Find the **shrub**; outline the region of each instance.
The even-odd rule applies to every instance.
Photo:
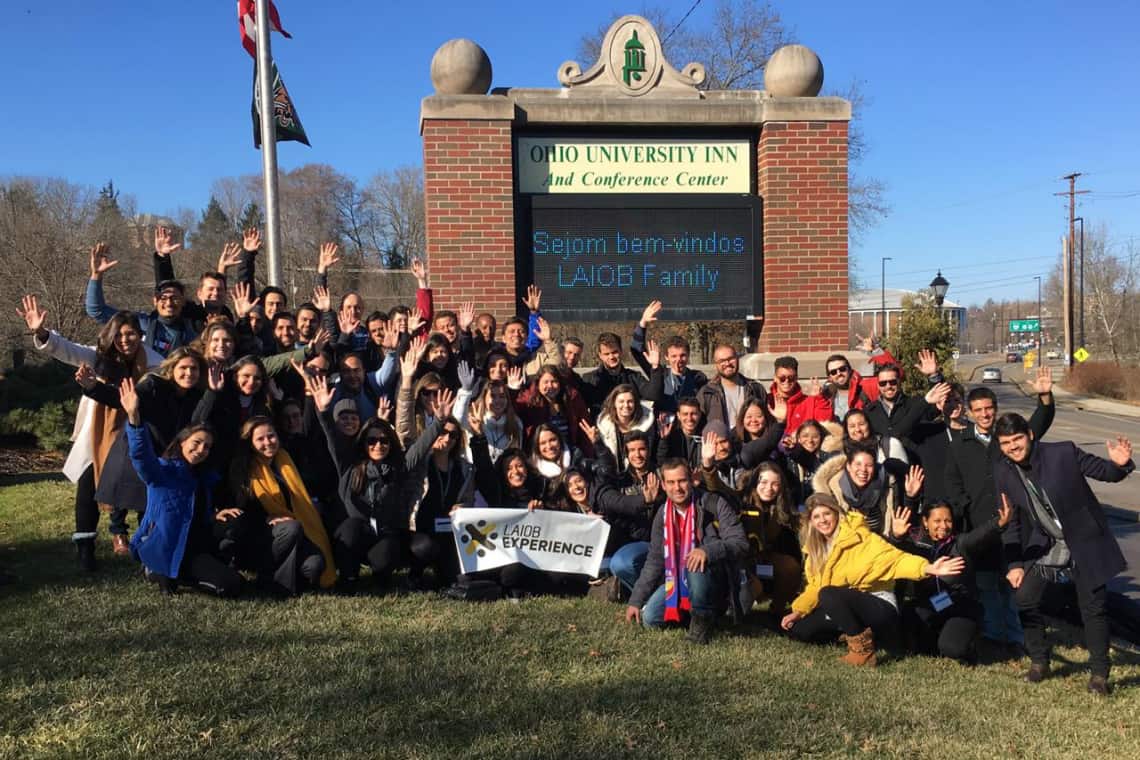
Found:
[[[1115,399],[1125,399],[1127,395],[1127,379],[1125,369],[1111,362],[1090,362],[1076,364],[1073,368],[1068,379],[1067,385],[1070,390],[1077,393],[1097,395]]]
[[[13,410],[0,417],[0,435],[26,434],[34,437],[39,448],[66,451],[69,447],[78,404],[77,400],[72,399],[61,402],[48,402],[35,409],[22,408]]]

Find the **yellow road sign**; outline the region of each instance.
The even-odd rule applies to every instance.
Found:
[[[1080,347],[1074,352],[1073,357],[1076,361],[1082,363],[1087,360],[1090,356],[1090,354],[1084,347]]]

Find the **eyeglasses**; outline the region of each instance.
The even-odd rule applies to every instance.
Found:
[[[156,297],[156,300],[160,302],[179,302],[183,300],[183,296],[176,293],[165,293],[167,294],[162,294]]]
[[[775,378],[776,382],[783,383],[794,382],[798,379],[796,375],[787,375],[781,376],[777,375]]]
[[[450,438],[458,437],[459,431],[456,429],[445,429],[442,433]]]
[[[827,371],[828,376],[832,376],[844,373],[849,372],[851,368],[848,364],[840,367],[829,369]]]
[[[715,362],[716,364],[721,365],[731,363],[737,361],[738,357],[734,355],[735,356],[724,357],[720,359],[716,359]]]
[[[898,385],[899,381],[896,379],[892,379],[888,380],[879,380],[878,383],[879,387],[893,387]]]
[[[367,440],[367,446],[370,447],[376,446],[387,447],[391,446],[390,442],[387,438],[381,437],[369,437]]]

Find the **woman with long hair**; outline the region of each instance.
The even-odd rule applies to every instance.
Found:
[[[143,344],[143,335],[137,315],[126,311],[116,313],[101,329],[95,346],[83,346],[72,342],[45,327],[47,312],[41,308],[35,295],[25,295],[19,312],[32,333],[35,349],[80,369],[77,378],[101,380],[116,386],[124,379],[139,380],[148,369],[161,363],[163,357]],[[76,484],[74,541],[80,568],[88,572],[95,569],[95,540],[99,514],[99,504],[95,494],[107,458],[125,423],[125,415],[116,408],[102,406],[85,397],[81,400],[77,411],[73,444],[63,468],[64,474]],[[126,552],[126,538],[113,532],[113,545],[118,553]],[[96,262],[93,248],[93,268]]]
[[[805,588],[791,604],[792,611],[783,617],[780,626],[795,638],[812,641],[831,641],[838,633],[848,646],[848,653],[840,659],[852,665],[874,667],[877,663],[875,641],[895,631],[899,618],[897,602],[893,590],[895,581],[901,579],[920,580],[928,576],[944,577],[960,574],[965,564],[962,558],[940,557],[931,563],[923,557],[903,552],[869,529],[862,515],[855,512],[844,513],[832,495],[816,492],[807,501],[807,517],[799,531],[804,557]]]
[[[767,598],[771,600],[770,612],[782,618],[799,588],[802,575],[798,534],[800,519],[787,484],[787,474],[774,462],[764,461],[750,475],[750,484],[740,518],[750,545],[750,555],[745,567],[753,602]]]
[[[652,403],[643,400],[636,387],[630,384],[618,384],[608,395],[604,401],[598,417],[595,448],[596,453],[600,459],[602,455],[599,449],[604,448],[608,455],[613,457],[615,463],[614,472],[622,472],[627,466],[624,441],[626,436],[636,431],[643,433],[647,436],[650,454],[656,453],[658,432]]]
[[[201,381],[205,364],[201,356],[192,349],[184,346],[172,350],[159,366],[138,381],[136,391],[139,397],[141,418],[148,427],[150,438],[157,452],[165,450],[179,430],[198,421],[202,396]],[[125,541],[128,533],[127,511],[143,512],[147,503],[146,489],[130,461],[128,442],[125,435],[120,435],[108,452],[103,472],[96,489],[95,498],[99,503],[111,505],[111,531]],[[122,409],[117,388],[80,372],[77,376],[86,396],[109,408]]]
[[[905,507],[917,512],[924,478],[923,469],[916,465],[907,470],[901,486],[897,479],[888,473],[886,465],[877,463],[875,450],[866,445],[847,445],[845,457],[834,457],[822,466],[812,480],[815,493],[829,493],[845,511],[856,511],[863,515],[870,529],[885,536],[889,535],[892,517],[897,510]],[[834,468],[832,462],[842,463]]]
[[[575,388],[563,384],[559,367],[547,363],[540,368],[533,382],[518,395],[515,402],[518,414],[524,425],[524,432],[527,440],[533,440],[538,427],[544,424],[554,429],[562,441],[567,443],[586,457],[594,457],[593,446],[580,426],[581,421],[589,421],[587,405]]]
[[[789,476],[789,486],[795,504],[802,505],[814,491],[812,479],[823,463],[842,449],[844,436],[841,426],[834,422],[821,422],[809,418],[803,422],[793,435],[786,436],[781,445],[784,468]]]
[[[251,540],[260,570],[267,577],[270,573],[277,588],[289,594],[296,594],[304,588],[331,588],[336,581],[336,569],[330,542],[321,518],[291,457],[281,446],[274,423],[269,417],[255,416],[242,423],[240,439],[241,443],[231,464],[229,482],[230,494],[235,506],[243,511],[246,534]]]
[[[164,593],[173,593],[180,581],[221,597],[236,597],[241,590],[242,579],[219,550],[219,545],[226,535],[226,523],[239,515],[235,509],[216,511],[211,500],[212,487],[220,476],[206,465],[215,436],[207,424],[194,424],[181,429],[166,448],[161,458],[156,455],[147,426],[143,424],[139,397],[132,379],[126,377],[120,385],[120,404],[128,419],[126,430],[131,462],[147,489],[147,508],[130,545],[132,553],[142,562],[149,578],[157,582]]]
[[[473,428],[468,416],[478,416],[485,437],[492,462],[496,461],[504,450],[522,447],[523,426],[512,403],[506,382],[499,380],[487,380],[472,399],[472,390],[461,388],[456,397],[455,415],[469,435],[473,435]],[[466,454],[469,461],[474,461],[469,447]]]

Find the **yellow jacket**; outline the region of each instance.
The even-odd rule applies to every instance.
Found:
[[[829,586],[851,588],[866,592],[873,592],[891,590],[896,579],[920,580],[925,576],[926,559],[897,549],[881,537],[868,529],[862,514],[851,512],[840,518],[832,548],[822,568],[818,570],[811,567],[806,554],[804,564],[806,585],[804,590],[792,603],[792,610],[806,617],[818,604],[819,590]]]

